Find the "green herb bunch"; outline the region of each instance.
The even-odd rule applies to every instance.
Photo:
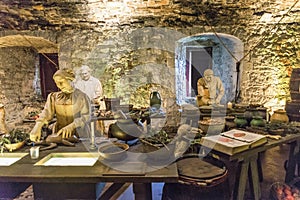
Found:
[[[30,135],[23,130],[19,129],[13,129],[7,134],[1,135],[0,138],[0,147],[1,153],[4,149],[4,144],[9,144],[16,143],[28,140]]]

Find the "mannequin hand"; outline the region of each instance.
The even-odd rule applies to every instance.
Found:
[[[216,101],[214,100],[208,100],[208,104],[211,105],[216,104]]]
[[[34,134],[30,133],[30,140],[34,142],[36,142],[40,140],[41,134]]]
[[[42,125],[38,124],[36,124],[30,133],[30,140],[36,142],[40,140],[41,136],[42,129]]]
[[[57,132],[57,135],[62,135],[62,138],[68,138],[72,136],[74,132],[75,127],[72,123],[64,127]]]

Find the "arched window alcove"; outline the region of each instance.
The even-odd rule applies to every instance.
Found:
[[[36,96],[42,96],[43,99],[46,99],[49,93],[58,90],[58,89],[52,77],[52,76],[58,68],[58,45],[51,41],[42,37],[33,36],[16,34],[17,35],[9,35],[0,37],[0,48],[18,47],[23,48],[29,48],[33,50],[27,52],[35,58],[35,72],[34,77],[29,77],[27,81],[30,82],[32,81]],[[22,60],[22,65],[30,67],[33,66],[29,63],[26,63],[26,59]],[[18,65],[17,60],[21,60],[16,58],[16,61],[12,60],[7,61],[13,65]],[[17,58],[23,55],[17,55],[17,51],[16,53],[10,53]],[[0,49],[1,51],[5,52],[5,49]]]
[[[230,101],[234,101],[236,93],[239,89],[239,85],[237,82],[242,72],[242,66],[241,64],[237,70],[237,63],[243,56],[243,52],[244,50],[242,41],[236,37],[231,35],[219,33],[218,34],[212,33],[206,33],[187,37],[179,40],[176,45],[176,56],[175,60],[176,80],[176,98],[179,105],[186,103],[190,103],[195,104],[195,98],[197,94],[197,80],[203,76],[204,70],[209,68],[213,70],[215,75],[220,77],[223,83],[225,89],[225,93],[222,99],[221,103],[224,104]],[[236,72],[239,71],[239,74]]]

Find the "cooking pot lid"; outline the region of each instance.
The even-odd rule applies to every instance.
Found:
[[[184,177],[195,179],[210,179],[224,175],[225,172],[226,174],[226,168],[224,167],[219,167],[219,166],[212,163],[199,158],[200,157],[187,157],[177,161],[177,165],[179,176]]]

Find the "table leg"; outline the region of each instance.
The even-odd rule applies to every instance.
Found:
[[[105,200],[109,199],[121,188],[126,184],[124,183],[113,183],[101,196],[98,200]]]
[[[239,162],[239,168],[240,174],[236,178],[234,190],[233,197],[234,200],[239,200],[244,199],[245,192],[247,181],[248,180],[249,180],[250,186],[251,191],[255,200],[256,200],[260,199],[261,195],[260,188],[259,175],[257,163],[258,155],[256,154],[252,156],[244,159],[240,164]]]
[[[262,182],[263,182],[263,174],[261,162],[261,156],[262,152],[261,152],[259,153],[258,154],[257,165],[259,177],[259,181]]]
[[[135,200],[152,200],[152,190],[151,183],[133,183],[133,191],[135,195]]]
[[[289,156],[286,168],[286,171],[285,182],[288,183],[293,180],[294,176],[295,176],[295,172],[297,160],[297,154],[299,151],[299,149],[295,147],[299,146],[297,145],[297,141],[293,141],[295,142],[290,143]]]
[[[249,164],[249,160],[245,160],[238,164],[241,165],[238,167],[240,172],[236,177],[235,185],[233,195],[233,199],[235,200],[239,200],[244,199],[244,196],[246,187],[248,172]]]
[[[250,188],[252,193],[255,200],[258,199],[256,200],[260,199],[261,195],[260,186],[259,175],[257,162],[258,158],[257,156],[252,156],[250,162],[249,174]]]

